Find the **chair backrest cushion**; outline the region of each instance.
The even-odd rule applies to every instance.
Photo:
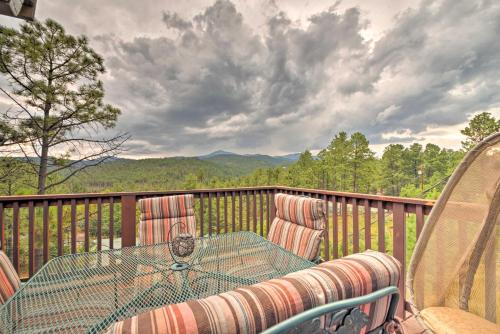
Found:
[[[196,224],[194,206],[194,198],[192,194],[179,195],[142,199],[139,202],[140,213],[141,213],[139,225],[139,241],[141,245],[147,245],[165,242],[169,241],[180,233],[185,233],[196,234]],[[185,225],[178,224],[170,231],[171,227],[180,222]]]
[[[290,274],[278,279],[274,279],[206,298],[178,304],[169,305],[133,317],[114,324],[108,333],[112,334],[127,333],[202,333],[206,334],[217,333],[258,333],[290,317],[312,308],[332,302],[363,295],[388,286],[397,286],[401,275],[401,266],[397,260],[388,255],[372,251],[353,255],[344,258],[323,263],[315,267]],[[361,310],[371,318],[366,331],[382,325],[386,318],[390,300],[386,297],[374,303],[362,306]]]
[[[320,244],[322,238],[323,232],[322,230],[315,230],[283,220],[279,218],[275,218],[270,228],[268,235],[268,239],[274,243],[305,259],[312,260],[318,257]]]
[[[7,256],[3,251],[0,251],[0,304],[4,304],[20,287],[20,280],[18,275],[11,262]]]
[[[276,217],[305,227],[317,230],[325,230],[325,221],[326,211],[325,204],[323,200],[308,197],[289,195],[281,193],[277,193],[274,198],[276,210]]]
[[[268,239],[274,243],[279,245],[297,255],[312,261],[319,253],[319,248],[326,222],[326,211],[324,201],[317,199],[299,196],[288,195],[279,193],[275,195],[276,216],[271,225],[268,234]]]

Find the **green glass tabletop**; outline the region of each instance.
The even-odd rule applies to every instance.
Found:
[[[175,262],[169,252],[167,244],[131,247],[114,250],[61,256],[50,261],[21,288],[18,293],[0,309],[0,333],[101,333],[113,322],[168,304],[179,303],[187,300],[202,298],[266,280],[283,276],[288,273],[308,268],[315,264],[297,256],[251,232],[237,232],[233,233],[195,239],[195,251],[189,256],[180,260],[187,263],[184,269],[176,270]]]

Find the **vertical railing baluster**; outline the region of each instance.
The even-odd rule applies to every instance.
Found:
[[[329,236],[330,232],[329,224],[330,226],[329,219],[329,200],[327,194],[323,195],[323,200],[325,204],[326,208],[325,209],[326,218],[326,222],[324,234],[324,257],[326,261],[328,261],[330,257],[329,245],[330,235]]]
[[[421,205],[416,205],[416,209],[415,207],[416,213],[416,239],[418,240],[424,224],[424,219],[423,206]]]
[[[367,198],[364,201],[364,213],[365,233],[365,250],[367,249],[371,249],[371,209],[370,202]]]
[[[357,200],[356,198],[352,198],[352,216],[353,236],[353,253],[358,253],[359,251],[359,216]]]
[[[405,209],[404,204],[400,203],[393,203],[393,254],[396,259],[401,263],[402,267],[402,276],[399,281],[400,299],[398,304],[398,308],[397,312],[401,319],[404,315],[404,301],[406,300],[405,295],[406,291],[405,287],[406,257],[406,236],[405,213]]]
[[[227,193],[225,190],[223,195],[224,197],[224,233],[228,233],[228,208]]]
[[[216,234],[219,234],[220,232],[220,194],[217,190],[216,195],[216,232],[217,230]]]
[[[252,191],[253,209],[253,232],[256,233],[257,231],[257,210],[256,195],[256,191],[254,190]]]
[[[418,239],[421,233],[424,223],[424,209],[422,205],[416,205],[415,209],[416,227],[416,231],[415,242],[419,240]],[[424,301],[424,296],[425,294],[422,282],[418,281],[418,286],[415,287],[416,295],[416,299],[421,303],[425,302]],[[462,225],[459,224],[459,229]]]
[[[97,249],[98,251],[102,250],[102,200],[103,199],[99,198],[97,200],[97,230],[96,234],[97,240]]]
[[[242,193],[243,192],[239,191],[239,202],[238,200],[239,208],[239,229],[237,230],[242,231],[243,229],[243,200]]]
[[[378,250],[381,252],[385,252],[385,219],[383,203],[382,201],[378,201],[377,204],[378,229]]]
[[[109,240],[109,245],[110,249],[114,249],[114,199],[115,198],[111,197],[109,199],[109,228],[108,232]]]
[[[270,224],[275,220],[274,219],[276,214],[275,197],[276,193],[278,192],[274,188],[271,194],[270,203],[271,201]],[[268,230],[270,226],[269,224],[268,228]]]
[[[12,229],[12,263],[14,267],[19,274],[20,268],[19,257],[20,249],[19,245],[20,239],[20,235],[19,212],[19,202],[14,202],[12,208],[13,208]]]
[[[204,235],[204,194],[202,193],[200,193],[200,237],[203,237]]]
[[[64,252],[63,251],[63,244],[64,240],[63,235],[63,205],[62,200],[58,200],[57,203],[57,252],[58,256],[62,256]]]
[[[210,191],[208,194],[208,207],[207,205],[208,213],[208,233],[211,237],[212,233],[213,224],[212,213],[212,194]]]
[[[333,210],[332,208],[333,231],[333,258],[335,259],[339,257],[338,249],[339,245],[339,241],[338,239],[339,235],[338,226],[338,217],[337,200],[337,196],[333,196],[332,201]]]
[[[342,226],[342,235],[343,255],[341,256],[345,256],[349,254],[348,245],[349,245],[348,226],[347,205],[347,200],[345,196],[343,196],[341,200],[341,204]]]
[[[45,263],[48,261],[49,257],[49,210],[48,201],[44,199],[43,204],[43,256],[43,262]]]
[[[271,224],[271,217],[270,198],[270,191],[268,188],[266,191],[266,229],[266,234],[268,230],[269,232],[269,227]]]
[[[84,246],[85,252],[88,252],[90,247],[89,243],[90,239],[90,235],[89,218],[89,199],[85,197],[84,204]]]
[[[5,239],[5,235],[4,216],[4,208],[3,203],[0,203],[0,240],[1,246],[0,244],[0,248],[4,253],[6,250]]]
[[[264,234],[264,221],[263,202],[263,195],[262,190],[259,190],[259,208],[260,220],[259,224],[260,234],[262,237]]]
[[[235,218],[236,213],[235,202],[236,192],[234,191],[232,191],[231,196],[231,220],[232,228],[231,232],[236,232],[236,216]]]
[[[76,222],[76,200],[72,198],[71,203],[71,252],[72,254],[76,253],[76,244],[77,234],[76,227],[77,229]]]
[[[250,198],[250,191],[246,191],[246,231],[250,231],[251,227],[251,212],[250,207],[251,209]]]
[[[35,220],[35,215],[34,202],[29,200],[28,209],[28,245],[29,249],[28,250],[28,258],[29,262],[28,265],[28,269],[29,277],[33,276],[35,269],[35,228],[34,224]]]

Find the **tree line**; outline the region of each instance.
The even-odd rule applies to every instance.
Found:
[[[364,134],[357,132],[350,135],[343,131],[336,134],[327,147],[321,150],[317,156],[313,156],[310,151],[303,152],[296,163],[285,167],[258,169],[250,175],[231,180],[213,179],[206,182],[197,182],[193,175],[188,175],[183,186],[192,188],[201,187],[247,186],[266,185],[282,185],[294,187],[314,188],[350,192],[357,192],[410,197],[437,198],[452,173],[463,157],[465,153],[486,137],[500,130],[500,121],[489,113],[483,112],[473,117],[461,132],[466,138],[460,150],[447,149],[431,143],[424,145],[415,142],[407,146],[400,144],[390,144],[386,146],[381,157],[377,157],[370,147],[369,142]]]

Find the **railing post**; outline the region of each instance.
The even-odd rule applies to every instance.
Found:
[[[121,217],[122,239],[122,247],[135,246],[136,244],[136,195],[121,195]]]
[[[405,296],[406,289],[405,288],[405,282],[406,278],[405,271],[406,267],[405,263],[406,251],[406,237],[405,214],[405,209],[403,203],[393,203],[393,254],[396,259],[401,263],[402,268],[400,280],[398,287],[400,291],[400,297],[397,310],[397,314],[400,318],[404,318],[404,303],[406,299]]]

